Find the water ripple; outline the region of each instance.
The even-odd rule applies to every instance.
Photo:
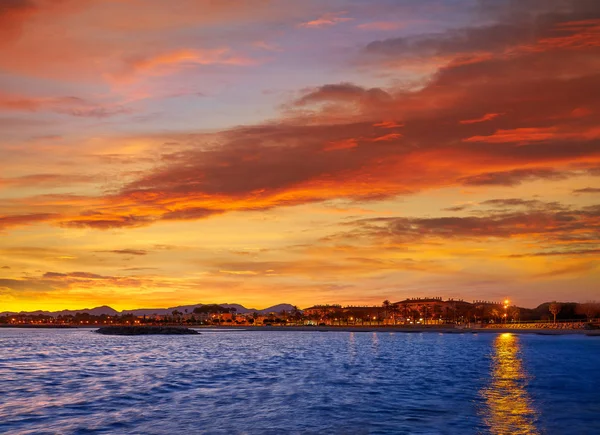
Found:
[[[199,336],[163,337],[117,337],[96,335],[87,330],[26,330],[0,329],[0,434],[103,434],[126,433],[160,434],[177,432],[227,434],[335,433],[354,434],[485,434],[515,433],[515,426],[523,433],[600,433],[600,375],[595,365],[600,356],[600,340],[583,337],[501,336],[496,334],[462,335],[379,333],[316,332],[238,331],[206,333]]]

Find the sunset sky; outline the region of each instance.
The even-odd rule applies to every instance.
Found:
[[[285,302],[304,307],[318,303],[367,304],[429,296],[512,301],[530,307],[549,300],[582,301],[600,298],[600,1],[592,0],[97,0],[0,0],[0,311],[91,307],[105,304],[120,309],[199,303],[239,303],[258,308]]]

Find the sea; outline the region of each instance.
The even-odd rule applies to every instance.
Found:
[[[104,336],[87,329],[1,329],[0,334],[0,434],[353,434],[600,434],[600,338],[580,335],[555,336],[484,333],[446,334],[441,333],[277,331],[261,330],[202,330],[200,335],[178,336]]]

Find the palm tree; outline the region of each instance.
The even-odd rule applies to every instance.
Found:
[[[397,316],[400,312],[400,309],[398,305],[396,304],[392,304],[390,310],[392,314],[393,324],[396,325]]]
[[[448,323],[449,319],[449,315],[450,307],[447,305],[445,305],[443,309],[444,315],[444,323]]]
[[[411,309],[409,304],[405,303],[404,302],[401,306],[401,313],[404,318],[404,322],[406,323],[406,320],[410,317],[411,313]]]
[[[520,311],[518,307],[514,307],[510,309],[509,314],[513,321],[517,321],[519,319],[520,315]]]
[[[427,322],[429,314],[429,308],[426,304],[419,306],[419,310],[424,320],[424,324],[427,324]]]
[[[382,304],[382,305],[384,312],[384,324],[388,317],[388,313],[390,310],[391,304],[389,300],[384,300]]]
[[[182,321],[181,320],[181,318],[179,316],[183,314],[183,313],[177,310],[173,310],[175,311],[172,311],[173,319],[174,323]]]
[[[301,320],[302,314],[299,308],[298,307],[294,305],[293,307],[292,305],[291,315],[293,319],[296,323],[300,320]]]
[[[410,316],[413,323],[416,323],[416,321],[420,316],[421,314],[419,310],[419,307],[416,307],[411,310]]]
[[[474,316],[475,320],[476,323],[478,318],[479,318],[479,321],[483,323],[483,322],[485,315],[485,306],[483,305],[477,305],[475,308]]]
[[[555,301],[553,301],[549,306],[549,310],[552,315],[553,313],[554,319],[554,323],[556,323],[556,317],[559,312],[560,312],[561,308],[561,304],[560,304]]]
[[[576,311],[578,314],[582,314],[586,316],[588,322],[592,321],[600,311],[600,303],[593,301],[589,301],[582,304],[577,305]]]
[[[490,310],[490,314],[494,320],[496,320],[500,317],[500,313],[498,309],[496,308],[494,308]]]
[[[326,320],[330,317],[329,315],[331,311],[329,307],[330,306],[322,306],[319,311],[319,323],[326,323]]]
[[[435,320],[439,321],[442,311],[442,307],[438,304],[434,304],[432,309],[433,313],[434,320]]]

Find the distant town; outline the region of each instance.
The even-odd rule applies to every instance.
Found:
[[[575,303],[569,302],[546,302],[533,309],[517,307],[507,299],[500,301],[475,300],[470,302],[459,299],[444,300],[440,297],[404,299],[396,302],[384,301],[379,305],[366,306],[316,305],[303,309],[287,304],[281,304],[261,310],[249,309],[237,304],[199,304],[160,309],[127,310],[119,312],[107,306],[90,309],[52,312],[37,311],[33,312],[0,312],[0,326],[66,326],[123,325],[173,325],[206,326],[384,326],[475,325],[489,327],[510,327],[521,328],[528,327],[577,328],[596,323],[600,314],[600,302]]]

